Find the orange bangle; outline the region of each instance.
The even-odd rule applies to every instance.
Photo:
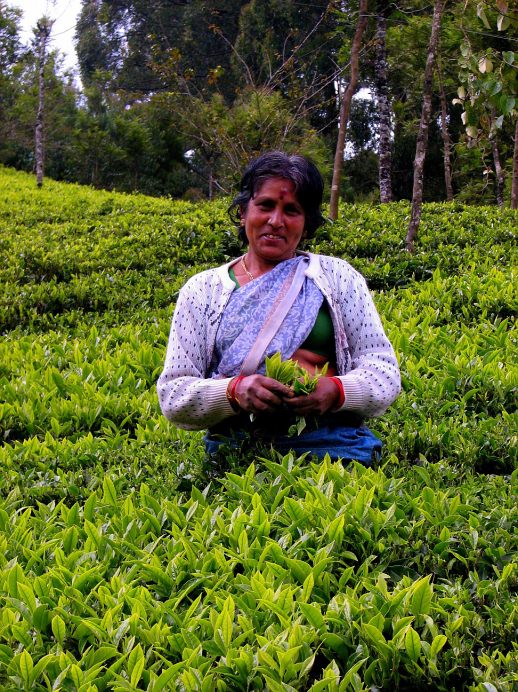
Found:
[[[236,412],[240,410],[240,403],[235,393],[238,383],[245,377],[241,375],[235,377],[231,379],[227,387],[226,394],[228,400],[232,408]]]
[[[336,376],[333,376],[329,378],[337,385],[339,392],[339,399],[338,403],[334,408],[336,410],[340,409],[343,405],[345,401],[345,393],[342,381]]]

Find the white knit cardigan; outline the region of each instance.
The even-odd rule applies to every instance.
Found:
[[[194,430],[208,428],[229,417],[237,415],[227,400],[226,391],[230,378],[217,379],[207,378],[220,319],[231,294],[236,287],[228,272],[233,262],[200,273],[189,279],[180,291],[172,321],[164,367],[157,384],[159,402],[163,414],[180,428]],[[337,372],[344,386],[345,400],[341,410],[353,411],[367,417],[380,416],[399,394],[401,387],[399,368],[394,351],[385,333],[364,278],[343,259],[307,253],[310,259],[306,274],[318,287],[328,302],[334,328]]]

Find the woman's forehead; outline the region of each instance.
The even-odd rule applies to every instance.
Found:
[[[278,196],[282,198],[289,195],[296,197],[296,189],[293,181],[285,178],[273,177],[263,180],[257,188],[253,196],[256,197],[260,195],[271,195]]]

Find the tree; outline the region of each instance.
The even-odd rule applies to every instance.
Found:
[[[109,111],[115,101],[124,103],[132,109],[161,96],[176,115],[175,128],[185,142],[185,150],[194,150],[189,159],[197,174],[205,178],[209,197],[219,189],[226,190],[250,158],[266,147],[299,148],[322,159],[318,133],[328,127],[336,111],[334,85],[336,68],[332,60],[332,50],[321,51],[323,40],[329,48],[336,39],[324,37],[335,19],[326,0],[318,0],[308,7],[294,1],[261,3],[233,0],[223,4],[214,0],[176,1],[151,5],[143,0],[83,0],[83,9],[77,29],[78,53],[90,110],[100,115]]]
[[[16,65],[22,56],[22,47],[19,35],[21,11],[15,8],[8,7],[4,2],[0,0],[0,125],[0,148],[4,146],[8,135],[8,112],[14,100],[17,89],[17,81],[15,75]]]
[[[336,30],[338,13],[334,9],[335,4],[326,0],[315,0],[311,3],[301,3],[294,0],[275,0],[271,2],[252,0],[243,6],[240,13],[238,33],[233,48],[234,79],[246,80],[249,87],[279,90],[291,103],[300,104],[302,95],[305,99],[304,113],[316,130],[332,137],[334,144],[334,132],[337,115],[336,98],[336,81],[338,74],[336,59],[339,47],[339,36]]]
[[[476,6],[477,16],[486,29],[496,28],[502,34],[496,46],[488,45],[483,46],[475,45],[471,34],[464,23],[464,41],[461,48],[459,79],[461,83],[456,102],[464,106],[463,119],[467,136],[480,147],[486,140],[490,144],[495,168],[497,196],[499,204],[503,204],[503,189],[505,172],[500,162],[500,152],[497,140],[497,134],[502,128],[506,119],[514,123],[515,141],[513,156],[513,167],[511,203],[514,209],[518,207],[518,149],[516,145],[516,133],[518,129],[518,80],[517,73],[518,61],[511,38],[518,35],[518,16],[506,0],[494,0],[487,5],[479,2]],[[470,2],[469,9],[474,10],[474,3]]]
[[[422,110],[422,87],[433,15],[431,2],[400,0],[398,3],[382,3],[387,6],[387,84],[391,123],[392,191],[393,199],[411,199],[413,184],[413,166],[415,155],[417,134]],[[441,42],[438,50],[441,66],[441,79],[447,104],[447,128],[453,152],[463,130],[460,118],[461,108],[451,106],[451,100],[456,93],[458,82],[456,61],[462,36],[454,9],[464,3],[456,3],[443,17],[441,25]],[[441,120],[440,90],[438,88],[432,95],[427,154],[424,167],[423,201],[443,200],[446,196],[444,166],[444,130]],[[458,159],[452,156],[452,187],[456,191]],[[375,64],[367,60],[364,64],[364,70],[371,80],[375,80],[375,70],[370,73]]]
[[[415,240],[420,222],[423,196],[423,180],[424,164],[426,156],[428,133],[431,111],[432,84],[442,15],[446,4],[446,0],[435,0],[433,18],[424,77],[423,94],[423,103],[421,117],[417,139],[416,152],[414,162],[414,176],[411,217],[405,241],[407,251],[413,252]]]
[[[443,143],[444,176],[445,180],[446,196],[447,201],[453,201],[454,198],[452,182],[452,167],[451,160],[452,144],[448,124],[448,112],[447,99],[444,86],[440,64],[438,60],[437,65],[437,77],[441,108],[441,131]]]
[[[75,45],[82,83],[86,89],[94,88],[99,86],[99,77],[102,73],[105,77],[105,86],[111,85],[113,79],[112,48],[110,34],[100,19],[101,11],[101,4],[96,0],[83,0],[82,9],[77,21],[75,31]]]
[[[350,69],[350,80],[343,96],[340,110],[339,129],[335,153],[331,191],[329,216],[332,220],[336,220],[338,213],[338,207],[340,187],[340,182],[343,165],[345,145],[345,137],[350,108],[352,97],[356,89],[358,79],[359,65],[359,55],[362,37],[367,23],[367,0],[360,0],[359,7],[359,16],[351,48]]]
[[[287,100],[277,90],[246,88],[230,108],[221,94],[214,94],[210,100],[200,96],[171,94],[168,98],[168,108],[179,116],[179,127],[193,152],[193,161],[197,174],[204,179],[209,199],[219,190],[227,194],[238,181],[243,169],[249,161],[267,149],[280,149],[299,152],[308,155],[322,168],[326,167],[326,152],[322,141],[306,119],[300,116],[294,117]]]
[[[19,12],[0,3],[0,162],[29,171],[36,171],[36,134],[38,134],[38,149],[43,148],[45,153],[45,171],[54,177],[62,177],[70,172],[67,160],[70,149],[78,95],[73,85],[71,76],[64,71],[58,53],[46,51],[40,56],[39,30],[35,28],[35,34],[30,46],[23,45],[19,37]],[[42,76],[44,81],[44,111],[38,91]],[[43,170],[40,158],[39,172],[41,181]],[[35,127],[39,107],[38,133]],[[43,32],[48,28],[44,19]],[[43,76],[39,67],[45,68]],[[44,112],[45,124],[41,121]]]
[[[197,172],[205,178],[209,197],[218,189],[228,190],[250,158],[267,148],[297,149],[315,155],[322,161],[322,150],[319,133],[324,131],[330,111],[321,96],[333,81],[330,75],[322,75],[316,65],[322,52],[316,49],[315,42],[323,24],[328,21],[327,14],[328,3],[318,0],[309,11],[301,12],[299,4],[291,1],[267,4],[251,2],[240,11],[238,36],[233,44],[219,27],[214,28],[228,48],[235,74],[233,99],[228,101],[228,89],[221,89],[226,79],[225,70],[214,68],[208,76],[206,86],[193,78],[190,70],[185,71],[179,51],[171,51],[167,60],[158,58],[154,66],[162,82],[162,89],[169,92],[171,105],[180,116],[180,129],[193,153],[192,162]],[[271,35],[273,46],[267,40]],[[250,46],[258,48],[251,52]]]
[[[44,140],[43,135],[44,117],[45,95],[45,68],[47,48],[47,42],[50,36],[53,23],[49,18],[44,17],[37,22],[38,60],[38,107],[36,116],[35,131],[35,151],[37,186],[41,187],[43,183],[44,165]]]
[[[21,11],[16,8],[9,7],[1,0],[0,1],[0,85],[2,88],[2,96],[5,81],[9,79],[12,74],[12,68],[20,58],[23,50],[19,36]]]
[[[375,81],[379,123],[379,187],[381,204],[392,201],[392,185],[391,181],[392,169],[391,138],[391,111],[388,91],[387,74],[388,68],[386,52],[386,40],[388,7],[386,2],[378,1],[376,40],[376,52]]]
[[[211,93],[210,77],[216,69],[220,75],[219,88],[227,100],[235,95],[235,81],[232,74],[230,46],[236,38],[239,15],[244,0],[228,0],[224,3],[213,0],[169,0],[165,2],[150,2],[146,0],[83,0],[82,9],[76,29],[76,42],[82,81],[89,86],[97,70],[111,75],[106,85],[112,92],[123,91],[129,100],[136,95],[149,95],[164,87],[155,65],[166,64],[173,58],[180,73],[187,77],[201,91],[208,88]]]
[[[74,176],[75,172],[70,157],[73,147],[74,129],[78,110],[77,103],[79,96],[71,75],[63,71],[59,56],[54,52],[48,52],[45,63],[45,126],[42,133],[45,153],[45,174],[53,178],[75,180]],[[39,96],[38,89],[38,57],[33,50],[27,50],[13,68],[13,79],[16,85],[12,93],[3,124],[7,138],[0,144],[0,159],[3,163],[28,171],[35,172],[35,120],[38,109]]]

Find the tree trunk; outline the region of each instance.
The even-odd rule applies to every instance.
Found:
[[[515,127],[514,143],[513,166],[512,180],[511,199],[511,209],[518,209],[518,119],[517,119]]]
[[[497,202],[500,207],[504,207],[504,195],[505,173],[501,166],[499,150],[496,135],[495,135],[490,138],[496,179],[496,194]]]
[[[351,48],[350,69],[350,80],[343,97],[340,109],[339,128],[337,143],[335,153],[332,183],[330,201],[330,219],[336,220],[338,213],[339,190],[344,156],[346,127],[349,117],[351,101],[355,90],[358,79],[359,65],[359,52],[363,33],[367,23],[367,0],[360,0],[359,9],[359,17]]]
[[[37,186],[41,187],[43,183],[44,169],[44,149],[43,132],[44,110],[45,85],[44,74],[47,41],[50,35],[52,24],[48,19],[44,18],[37,22],[39,48],[38,65],[39,92],[38,107],[35,126],[35,150],[36,170]]]
[[[375,66],[376,82],[376,91],[379,119],[379,186],[381,203],[387,203],[392,201],[391,169],[391,111],[389,99],[387,78],[388,70],[386,54],[387,8],[388,3],[378,0],[377,28],[376,37],[376,62]]]
[[[447,201],[451,202],[454,199],[452,183],[452,174],[451,157],[452,145],[448,127],[448,122],[447,101],[441,74],[440,64],[437,64],[437,73],[439,85],[441,108],[441,131],[443,142],[443,149],[444,171],[446,194]]]
[[[423,101],[421,117],[417,139],[414,163],[414,170],[411,217],[406,237],[406,248],[408,252],[414,253],[414,244],[421,217],[423,193],[423,176],[427,147],[428,133],[431,110],[432,84],[442,15],[447,0],[435,0],[432,25],[424,76]]]
[[[212,162],[209,161],[208,182],[208,199],[212,201],[214,194],[214,186],[213,171],[213,167]]]

